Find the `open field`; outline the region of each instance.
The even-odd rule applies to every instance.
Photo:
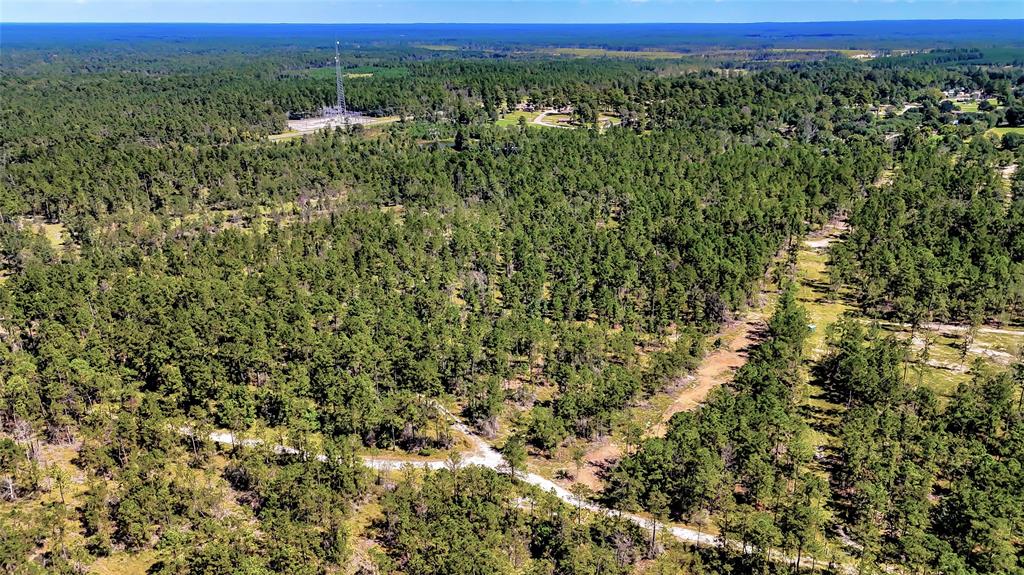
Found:
[[[517,110],[509,113],[496,121],[496,126],[501,127],[508,127],[517,126],[520,118],[525,118],[525,120],[528,124],[533,122],[540,114],[540,112],[530,112]]]
[[[980,102],[976,101],[972,101],[968,102],[955,102],[962,112],[973,113],[980,112],[979,108]],[[991,98],[987,101],[994,106],[998,106],[998,100]]]
[[[595,47],[555,47],[540,49],[536,51],[553,56],[567,56],[585,58],[610,58],[656,60],[671,60],[724,57],[729,58],[754,59],[761,61],[788,61],[810,59],[819,59],[830,56],[843,56],[855,59],[873,59],[877,54],[868,50],[844,49],[786,48],[773,48],[765,50],[754,50],[750,49],[732,50],[707,49],[690,52],[660,49],[630,50]]]
[[[97,559],[89,568],[88,572],[98,575],[145,575],[158,560],[160,556],[156,550],[146,550],[132,554],[128,554],[121,552]]]
[[[853,311],[853,307],[831,288],[827,268],[827,249],[831,243],[838,240],[846,228],[845,222],[835,221],[818,231],[811,234],[801,245],[797,253],[796,267],[797,297],[806,310],[812,331],[806,341],[804,371],[807,384],[801,409],[803,417],[811,427],[811,441],[816,455],[813,466],[815,472],[825,475],[826,471],[823,461],[839,446],[839,440],[828,431],[838,425],[842,407],[829,401],[827,392],[811,375],[812,367],[826,354],[826,339],[827,327],[838,320],[842,314]]]
[[[571,114],[552,112],[545,112],[538,116],[535,123],[555,127],[571,127]]]
[[[509,113],[495,122],[498,127],[508,127],[517,126],[520,118],[524,118],[528,125],[568,129],[574,129],[581,126],[573,123],[571,114],[551,109],[537,111],[529,111],[517,110]],[[598,125],[601,130],[622,124],[622,120],[619,116],[609,112],[600,112],[598,116]]]
[[[62,251],[67,247],[76,247],[73,243],[69,232],[66,226],[60,222],[51,222],[41,217],[24,217],[18,219],[17,225],[21,227],[30,229],[34,232],[43,236],[54,250],[58,252]]]
[[[426,50],[448,52],[454,52],[460,49],[458,46],[449,44],[415,44],[413,47]]]
[[[588,48],[559,47],[540,50],[544,53],[555,56],[594,57],[647,59],[676,59],[689,57],[692,55],[684,53],[664,50],[619,50],[600,48]]]
[[[269,135],[270,141],[277,142],[287,140],[316,132],[323,129],[331,129],[344,126],[346,122],[340,117],[317,117],[288,121],[288,129],[285,133]],[[349,126],[360,125],[366,127],[371,127],[396,122],[402,119],[398,116],[373,117],[355,114],[348,117],[347,121]]]
[[[1009,133],[1024,135],[1024,126],[1020,127],[998,127],[989,129],[986,133],[996,135],[1001,137]]]

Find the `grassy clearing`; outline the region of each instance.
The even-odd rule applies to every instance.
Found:
[[[383,517],[379,503],[373,501],[357,507],[354,513],[346,522],[346,528],[352,539],[352,555],[344,572],[350,573],[365,572],[360,568],[373,565],[370,550],[377,547],[377,542],[373,539],[372,524]]]
[[[915,363],[908,366],[908,379],[918,385],[925,385],[935,393],[938,398],[940,405],[944,405],[954,394],[959,385],[970,381],[972,375],[919,363]]]
[[[986,133],[995,135],[1001,137],[1009,133],[1013,133],[1017,134],[1024,135],[1024,126],[1020,127],[1001,127],[993,128],[989,129]]]
[[[435,51],[452,52],[460,50],[458,46],[447,44],[417,44],[412,47],[421,49]]]
[[[852,306],[831,288],[827,266],[826,247],[813,247],[804,242],[797,253],[796,268],[797,298],[806,310],[812,330],[805,344],[805,371],[807,383],[802,411],[811,428],[810,442],[814,446],[816,453],[829,454],[839,447],[839,440],[829,431],[838,427],[843,407],[829,401],[827,392],[810,374],[810,369],[825,354],[827,327],[838,320],[842,314],[853,310]],[[827,228],[820,234],[825,239],[835,239],[840,233],[839,228]],[[817,457],[811,467],[815,472],[824,475],[826,471],[823,460]]]
[[[55,250],[61,249],[65,244],[67,236],[67,230],[63,223],[42,223],[37,225],[37,230],[44,235],[48,241]]]
[[[582,127],[572,122],[572,116],[568,114],[545,111],[530,112],[522,111],[513,111],[496,121],[495,125],[499,127],[510,127],[518,125],[520,118],[524,118],[528,125],[548,127],[573,128]],[[622,120],[618,115],[603,112],[598,114],[598,124],[601,130],[622,124]]]
[[[130,554],[122,552],[118,552],[106,557],[98,559],[89,567],[89,572],[99,575],[145,575],[160,557],[156,550],[148,550]]]
[[[303,135],[306,133],[293,130],[289,130],[279,134],[273,134],[267,137],[271,142],[279,142],[289,140]]]
[[[969,102],[955,102],[962,112],[972,113],[976,113],[980,111],[979,109],[980,101],[971,101]],[[998,106],[998,100],[990,98],[988,102],[994,106]]]
[[[41,217],[22,217],[19,221],[19,225],[29,229],[34,232],[44,237],[53,249],[58,252],[62,252],[67,248],[77,249],[71,238],[70,233],[65,225],[60,222],[49,222]]]
[[[499,127],[510,127],[517,126],[520,118],[525,118],[526,124],[531,124],[540,114],[540,112],[512,111],[496,121],[496,125]]]
[[[570,114],[554,113],[550,113],[542,117],[540,121],[541,124],[553,127],[561,126],[570,127],[574,127],[571,122],[572,118]]]
[[[688,54],[678,52],[661,50],[642,51],[616,50],[600,48],[587,48],[560,47],[540,50],[543,53],[555,56],[590,57],[599,57],[633,59],[645,59],[649,60],[658,59],[679,59],[688,57]]]
[[[824,250],[804,246],[798,251],[796,272],[797,280],[797,297],[807,310],[812,330],[806,342],[805,353],[808,357],[817,358],[825,352],[827,327],[838,320],[842,314],[853,310],[849,303],[834,293],[829,286],[829,277],[827,269],[827,256]]]

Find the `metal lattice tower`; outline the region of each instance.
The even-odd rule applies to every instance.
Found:
[[[342,69],[340,63],[340,42],[336,42],[335,66],[336,74],[336,95],[337,99],[334,114],[347,118],[347,106],[344,89]]]

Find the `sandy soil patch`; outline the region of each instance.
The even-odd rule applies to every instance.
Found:
[[[693,383],[680,391],[666,410],[662,413],[661,422],[653,427],[648,433],[648,437],[662,436],[666,433],[668,420],[677,413],[694,409],[704,401],[713,389],[732,380],[735,373],[747,361],[749,348],[758,341],[757,334],[765,327],[759,314],[751,314],[749,317],[728,327],[722,334],[728,337],[722,347],[709,353],[703,360],[695,373],[685,378]]]

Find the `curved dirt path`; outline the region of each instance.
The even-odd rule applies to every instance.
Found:
[[[566,489],[548,479],[533,473],[516,473],[517,478],[542,490],[553,494],[566,503],[596,513],[625,518],[645,528],[651,526],[651,520],[640,515],[618,511],[578,498]],[[445,413],[452,421],[452,428],[466,435],[472,446],[472,450],[465,453],[459,467],[467,465],[477,465],[499,471],[508,471],[508,466],[501,454],[445,409]],[[363,457],[363,464],[369,468],[386,471],[400,469],[408,467],[434,470],[449,467],[452,463],[444,460],[400,459]],[[659,522],[667,532],[679,540],[694,544],[709,546],[716,546],[722,543],[716,536],[700,532],[684,527]],[[261,445],[264,441],[257,439],[242,439],[229,432],[214,432],[209,435],[210,440],[216,443],[249,447]],[[277,453],[302,454],[298,449],[282,445],[273,445],[273,451]],[[326,460],[326,455],[320,453],[314,457],[320,461]],[[188,428],[180,430],[184,433],[191,433]]]
[[[693,383],[678,392],[672,402],[661,414],[661,420],[648,431],[645,437],[662,437],[667,431],[667,425],[672,416],[679,412],[693,410],[703,403],[712,390],[732,380],[736,371],[745,364],[748,358],[748,349],[759,340],[757,333],[764,328],[762,311],[747,314],[742,320],[731,323],[716,336],[722,338],[723,345],[705,356],[695,372],[685,378]]]
[[[660,422],[647,431],[645,437],[662,436],[666,431],[666,424],[675,413],[692,409],[700,405],[713,389],[731,380],[734,372],[747,361],[747,348],[757,340],[756,333],[763,323],[760,310],[732,323],[719,334],[724,343],[722,347],[706,355],[695,373],[684,378],[694,383],[681,389],[667,408],[662,412]],[[460,465],[477,465],[500,471],[507,471],[508,467],[500,453],[447,410],[441,408],[451,422],[451,427],[465,436],[472,447],[463,453]],[[644,527],[650,526],[651,520],[640,515],[622,512],[582,500],[554,481],[535,473],[527,472],[516,476],[523,481],[552,493],[564,502],[596,513],[615,514]],[[577,480],[596,490],[600,490],[601,482],[597,475],[600,468],[622,456],[622,446],[606,439],[585,455],[586,464],[581,469]],[[364,465],[371,469],[387,471],[408,467],[435,470],[449,467],[453,463],[443,460],[384,458],[368,456],[362,458]],[[682,526],[665,524],[665,530],[681,541],[702,545],[718,545],[722,543],[718,537]],[[215,432],[210,434],[210,440],[220,444],[248,446],[260,445],[264,441],[256,439],[241,439],[228,432]],[[295,448],[276,444],[273,448],[276,453],[300,454]],[[326,456],[321,454],[314,457],[322,461]]]
[[[533,473],[517,473],[516,478],[552,494],[567,504],[606,516],[624,518],[645,529],[652,527],[653,519],[637,514],[616,510],[578,498],[566,489],[548,479]],[[477,465],[507,473],[508,467],[501,454],[445,409],[446,416],[452,418],[452,428],[465,434],[474,448],[458,466]],[[662,534],[667,533],[677,540],[690,544],[715,547],[726,546],[748,553],[748,549],[737,542],[724,539],[718,536],[666,522],[657,522]],[[386,471],[409,467],[434,470],[451,467],[449,461],[413,459],[407,460],[363,457],[363,462],[367,467]],[[216,443],[245,446],[256,446],[264,443],[260,439],[240,439],[229,432],[213,432],[208,436]],[[769,555],[772,560],[792,565],[795,559],[773,549]],[[274,445],[273,450],[278,453],[300,454],[300,450],[282,445]],[[314,457],[321,462],[326,459],[326,455],[320,453]],[[849,566],[843,566],[843,571],[849,574],[853,572]],[[181,428],[182,433],[192,433],[189,428]]]
[[[570,491],[550,480],[534,473],[516,473],[517,478],[544,491],[551,493],[567,504],[595,513],[627,519],[643,528],[650,528],[654,523],[652,519],[641,515],[612,509],[575,496]],[[509,469],[502,455],[485,440],[477,435],[443,406],[437,406],[451,420],[451,428],[464,434],[472,446],[458,466],[477,465],[506,473]],[[738,542],[727,540],[721,537],[667,522],[657,522],[663,534],[667,533],[677,540],[690,544],[706,546],[728,546],[746,553],[750,551]],[[362,456],[363,464],[369,468],[387,471],[409,467],[434,470],[451,467],[452,462],[443,460],[380,458]],[[228,445],[255,446],[265,443],[258,439],[241,439],[229,432],[211,432],[208,437],[214,442]],[[795,559],[772,549],[768,555],[774,561],[794,565]],[[278,444],[273,446],[273,451],[279,453],[302,454],[298,449]],[[854,571],[852,566],[840,565],[843,572],[851,575]],[[326,455],[320,453],[314,457],[320,461],[326,460]],[[191,434],[191,428],[180,428],[180,433]]]
[[[544,122],[543,120],[546,116],[555,114],[559,114],[559,112],[555,110],[546,110],[542,112],[532,120],[533,124],[545,127],[549,127],[565,129],[573,129],[572,126],[567,126],[559,124],[555,124]]]
[[[735,373],[747,360],[747,351],[758,339],[758,333],[764,326],[763,309],[748,314],[741,320],[732,322],[714,337],[723,339],[723,346],[707,354],[693,373],[679,378],[665,393],[672,396],[672,401],[658,416],[658,421],[644,432],[643,438],[662,437],[667,433],[667,424],[676,413],[695,409],[704,402],[712,390],[731,381]],[[575,479],[564,483],[581,483],[599,493],[604,487],[600,474],[623,456],[624,450],[621,444],[608,436],[598,441],[587,445],[587,450],[583,458],[584,462],[576,474]]]

